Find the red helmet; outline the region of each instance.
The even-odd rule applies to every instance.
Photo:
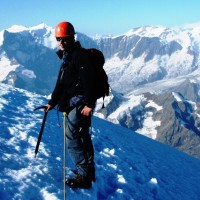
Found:
[[[70,23],[65,21],[63,22],[58,23],[55,29],[55,37],[66,37],[71,36],[75,34],[75,31],[73,25]]]

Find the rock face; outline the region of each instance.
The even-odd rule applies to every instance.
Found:
[[[183,98],[181,101],[177,101],[177,100],[172,93],[168,93],[161,95],[152,95],[148,94],[146,97],[154,101],[159,105],[162,105],[163,109],[159,111],[154,111],[155,114],[153,114],[154,121],[161,121],[160,126],[157,127],[157,133],[156,140],[176,148],[189,154],[195,157],[200,158],[200,152],[199,154],[200,146],[200,120],[198,114],[199,106],[199,102],[198,104],[185,100],[183,96],[179,93],[175,94]]]
[[[169,145],[187,153],[197,158],[200,158],[199,148],[200,136],[199,107],[200,95],[199,91],[200,85],[200,57],[200,27],[195,27],[188,29],[183,27],[176,29],[170,29],[163,27],[153,27],[147,26],[134,29],[120,36],[92,38],[78,32],[77,38],[85,48],[98,48],[103,52],[106,59],[105,68],[109,78],[109,82],[112,89],[112,97],[109,97],[106,108],[103,112],[104,118],[108,120]],[[29,28],[21,27],[17,31],[12,28],[0,32],[0,81],[33,92],[45,95],[51,93],[55,84],[59,69],[60,61],[55,54],[57,45],[54,36],[54,29],[43,24],[38,26]]]
[[[145,56],[144,61],[147,62],[151,60],[156,56],[172,55],[173,53],[182,49],[183,48],[178,42],[174,41],[168,42],[170,43],[164,44],[162,43],[159,37],[151,37],[153,38],[147,37],[140,37],[136,35],[132,35],[131,37],[127,37],[126,35],[117,38],[111,39],[102,39],[101,44],[101,48],[106,58],[111,58],[116,54],[118,55],[120,59],[124,59],[131,55],[133,59],[138,58],[144,54],[145,54]]]
[[[196,92],[197,86],[196,84],[185,81],[182,85],[173,89],[174,93],[169,91],[161,94],[143,93],[141,98],[138,102],[138,104],[132,107],[127,103],[126,107],[121,105],[124,109],[121,108],[121,111],[116,115],[117,123],[132,130],[145,135],[151,138],[168,145],[174,147],[191,155],[197,158],[200,158],[200,114],[199,116],[200,105],[198,101],[198,96]],[[111,102],[107,107],[107,119],[116,123],[116,120],[113,120],[112,116],[112,112],[109,114],[110,108],[115,104],[112,102],[120,102],[114,98]],[[130,98],[133,102],[135,97]],[[181,91],[185,91],[182,95]],[[184,87],[187,91],[183,90]]]

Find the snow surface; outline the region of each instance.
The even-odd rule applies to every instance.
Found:
[[[124,128],[93,116],[92,135],[95,151],[96,175],[96,180],[91,189],[86,190],[80,189],[74,190],[67,188],[67,199],[78,199],[105,200],[103,199],[138,200],[198,200],[200,195],[200,188],[199,184],[200,176],[200,161],[179,151]],[[34,159],[34,151],[43,116],[43,111],[33,111],[35,107],[45,104],[47,100],[45,97],[19,89],[15,89],[5,84],[0,84],[0,129],[1,133],[0,138],[0,157],[1,161],[0,170],[0,200],[58,200],[63,199],[63,130],[57,123],[62,119],[58,117],[56,111],[51,111],[48,115],[45,128],[37,157]],[[74,167],[71,162],[67,153],[67,172],[68,176],[71,174],[69,169]]]
[[[146,112],[146,116],[145,116],[143,124],[143,128],[142,129],[138,129],[137,132],[143,135],[145,135],[153,139],[156,139],[157,133],[156,127],[157,127],[161,125],[161,121],[154,121],[153,118],[153,112]],[[156,103],[151,100],[150,100],[146,106],[147,107],[154,107],[157,111],[162,110],[162,106],[157,105]]]
[[[2,56],[2,58],[0,55],[0,67],[1,65],[0,70],[0,82],[4,80],[11,71],[15,71],[18,66],[19,68],[19,64],[11,64],[11,62],[6,56]]]
[[[2,31],[0,31],[0,45],[4,44],[3,43],[4,37],[4,30]]]

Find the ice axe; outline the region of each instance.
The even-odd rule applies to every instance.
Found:
[[[40,131],[39,133],[37,142],[35,150],[35,158],[36,156],[37,155],[40,143],[40,141],[41,141],[44,128],[44,127],[46,120],[48,112],[49,111],[45,111],[45,109],[48,107],[46,106],[42,106],[35,108],[34,111],[41,109],[44,109],[44,115]]]

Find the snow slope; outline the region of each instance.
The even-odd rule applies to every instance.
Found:
[[[124,128],[98,118],[93,117],[92,136],[95,149],[96,177],[96,181],[90,190],[72,190],[67,187],[67,199],[87,199],[96,200],[113,199],[128,200],[132,199],[137,200],[198,200],[200,195],[200,188],[199,184],[200,176],[200,161],[174,149]],[[56,111],[51,111],[48,115],[46,124],[42,140],[37,158],[34,158],[34,151],[43,115],[41,111],[32,112],[35,107],[45,104],[47,100],[45,97],[19,89],[15,89],[4,84],[0,84],[0,153],[0,200],[56,200],[63,199],[63,134],[62,129],[57,124],[58,120]],[[67,171],[69,174],[69,168],[74,168],[67,153]]]

